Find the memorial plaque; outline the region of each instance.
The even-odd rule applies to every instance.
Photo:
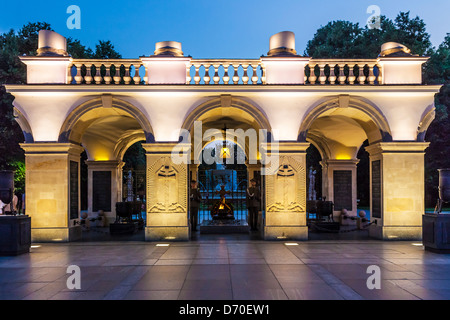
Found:
[[[78,219],[79,217],[79,190],[78,183],[79,179],[78,168],[78,162],[74,161],[70,161],[70,215],[70,219]]]
[[[339,211],[345,208],[349,211],[353,211],[352,190],[352,170],[334,170],[333,173],[334,200],[334,210]]]
[[[96,212],[100,210],[107,212],[111,212],[111,171],[93,171],[93,198],[92,196],[93,202],[93,211]]]
[[[372,161],[372,217],[377,218],[381,218],[381,161],[379,160],[375,160],[377,161]]]

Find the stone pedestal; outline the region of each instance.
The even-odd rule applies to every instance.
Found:
[[[266,199],[265,203],[264,236],[264,240],[308,240],[308,229],[306,221],[306,150],[310,143],[286,142],[279,142],[278,146],[271,144],[263,144],[264,153],[263,157],[269,155],[271,159],[270,163],[264,162],[265,195]]]
[[[450,214],[425,214],[422,216],[423,222],[423,233],[422,242],[426,250],[428,250],[437,253],[450,253]]]
[[[27,215],[14,216],[10,216],[0,215],[0,256],[13,256],[18,255],[29,252],[31,244],[31,218]]]
[[[83,150],[82,147],[69,143],[33,143],[20,145],[25,151],[26,173],[26,184],[25,197],[27,214],[31,217],[31,238],[33,242],[65,242],[77,240],[81,235],[81,227],[73,222],[79,219],[79,169],[80,155]]]
[[[122,201],[122,169],[124,165],[124,162],[116,160],[110,161],[95,161],[87,160],[86,163],[88,167],[88,212],[90,217],[96,217],[99,210],[103,210],[106,221],[106,226],[115,221],[116,217],[116,203]]]
[[[425,208],[424,193],[424,152],[430,143],[412,142],[393,142],[391,143],[378,143],[365,148],[370,153],[371,209],[371,221],[376,220],[376,225],[371,225],[369,231],[370,237],[386,240],[422,240],[422,216]]]
[[[151,143],[142,145],[146,151],[147,167],[147,200],[146,204],[147,218],[147,222],[145,230],[145,237],[146,241],[189,241],[190,233],[188,214],[188,169],[187,158],[181,159],[188,155],[190,151],[190,144],[185,146],[189,150],[174,162],[172,156],[172,151],[180,144],[176,143]]]

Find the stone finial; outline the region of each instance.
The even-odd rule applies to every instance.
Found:
[[[405,57],[412,56],[410,49],[408,48],[404,45],[399,43],[393,42],[387,42],[382,45],[381,50],[380,57]]]
[[[67,43],[66,38],[55,32],[48,30],[40,30],[38,36],[38,45],[37,56],[68,56],[67,49]]]
[[[154,55],[163,56],[183,56],[182,47],[180,42],[172,41],[165,41],[161,42],[157,42],[155,46],[155,50]]]
[[[270,49],[267,56],[296,56],[297,54],[295,47],[295,34],[290,31],[283,31],[271,36],[269,45]]]

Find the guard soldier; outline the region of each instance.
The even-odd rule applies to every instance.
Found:
[[[202,198],[200,193],[198,189],[197,188],[197,182],[194,180],[191,181],[190,196],[190,217],[191,229],[194,233],[196,230],[198,219],[198,212],[200,204]]]
[[[251,179],[251,185],[252,186],[247,189],[247,204],[249,215],[249,223],[252,231],[253,230],[257,230],[258,212],[259,212],[260,202],[260,198],[261,196],[260,191],[256,185],[256,181],[255,179]]]

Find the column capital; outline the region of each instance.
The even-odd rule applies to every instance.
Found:
[[[125,165],[125,162],[118,160],[97,161],[91,160],[86,160],[85,162],[89,169],[93,169],[97,170],[108,169],[108,170],[117,168],[120,169]]]
[[[272,142],[266,143],[262,143],[261,145],[262,151],[272,153],[279,153],[277,154],[285,153],[289,154],[290,153],[294,154],[297,153],[306,153],[307,148],[310,146],[310,143],[305,142],[289,141],[279,141],[274,143]]]
[[[372,156],[379,154],[398,153],[425,153],[425,151],[428,147],[430,143],[428,142],[378,142],[380,143],[373,144],[365,147],[366,151]]]
[[[169,142],[157,142],[153,143],[143,143],[142,146],[146,151],[147,154],[170,154],[175,150],[186,152],[190,152],[191,147],[191,143]]]
[[[36,143],[20,143],[20,147],[25,151],[26,155],[39,154],[67,154],[79,156],[85,149],[81,146],[76,144],[70,143],[62,143],[44,142],[40,143],[38,142]]]

